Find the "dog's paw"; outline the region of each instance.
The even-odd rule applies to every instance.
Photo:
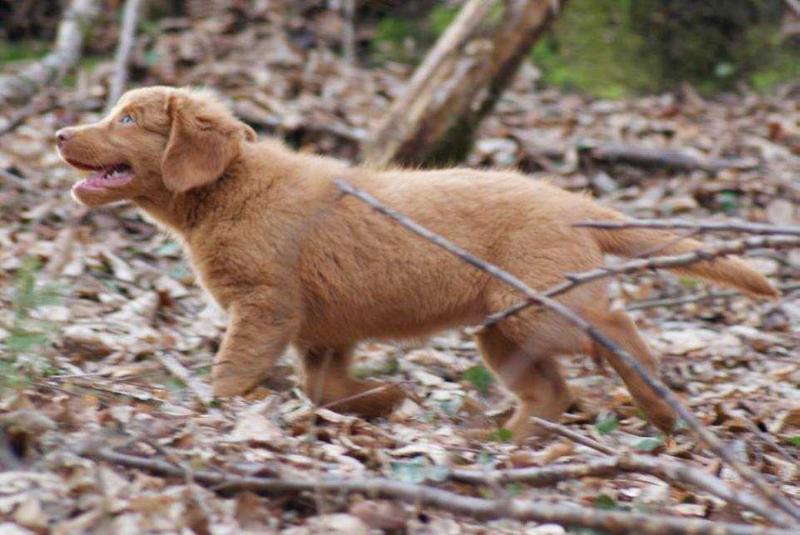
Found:
[[[369,418],[388,416],[400,405],[407,396],[401,388],[393,384],[370,381],[358,384],[358,390],[352,391],[350,395],[333,400],[326,404],[328,408],[336,412],[352,414]]]
[[[232,364],[225,362],[215,363],[212,375],[212,392],[215,397],[230,397],[240,395],[245,395],[259,384],[260,378],[256,374],[239,372],[234,368]]]

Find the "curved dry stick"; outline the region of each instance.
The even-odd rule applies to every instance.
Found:
[[[794,526],[800,521],[800,509],[778,490],[769,485],[760,474],[737,459],[713,433],[706,429],[697,417],[685,407],[673,392],[659,379],[652,376],[635,358],[578,314],[563,304],[543,294],[537,293],[520,279],[502,269],[475,256],[441,236],[434,233],[398,212],[385,206],[373,196],[341,179],[335,179],[335,185],[345,195],[350,195],[371,207],[378,212],[392,219],[407,229],[438,246],[469,264],[487,273],[517,290],[529,300],[540,304],[564,318],[584,332],[599,345],[614,353],[631,369],[682,418],[699,439],[707,443],[710,449],[730,466],[744,479],[750,482],[754,487],[780,510],[773,510],[768,520],[785,527]]]
[[[508,499],[492,500],[466,496],[429,486],[404,483],[383,478],[327,478],[303,480],[231,475],[208,471],[194,471],[191,476],[195,482],[207,485],[224,485],[227,490],[248,490],[273,494],[321,491],[343,494],[361,493],[367,495],[401,500],[408,503],[432,506],[451,512],[481,519],[509,518],[524,521],[549,522],[569,526],[599,529],[615,534],[662,535],[793,535],[794,531],[703,520],[677,518],[668,516],[605,511],[545,500],[520,500]],[[138,469],[161,475],[186,478],[186,470],[162,460],[150,459],[119,453],[107,448],[94,449],[87,448],[80,452],[83,457]]]

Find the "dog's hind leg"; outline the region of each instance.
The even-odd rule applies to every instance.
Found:
[[[376,417],[388,415],[400,404],[405,397],[403,390],[391,383],[385,382],[356,380],[351,374],[352,348],[348,346],[339,347],[314,346],[307,348],[300,348],[302,362],[305,375],[304,388],[310,399],[319,405],[327,407],[337,412],[356,414],[365,417]]]
[[[513,415],[504,426],[511,431],[515,439],[521,441],[537,430],[534,424],[529,421],[531,416],[536,416],[550,420],[556,420],[568,407],[572,400],[568,387],[561,374],[554,349],[538,344],[534,338],[522,345],[512,339],[497,326],[493,326],[478,334],[477,340],[481,353],[487,365],[496,375],[504,386],[517,397],[518,404]]]
[[[594,347],[594,354],[606,361],[612,366],[625,383],[637,405],[652,423],[666,433],[672,433],[675,423],[675,414],[669,405],[645,383],[643,379],[615,353],[595,342]],[[659,364],[639,334],[635,324],[623,310],[612,310],[592,313],[586,319],[619,346],[641,363],[643,367],[655,377],[659,377]]]

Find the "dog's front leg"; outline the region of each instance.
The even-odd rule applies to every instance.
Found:
[[[277,358],[281,356],[296,334],[298,319],[291,308],[270,291],[253,293],[232,303],[229,307],[230,321],[228,329],[212,367],[212,377],[213,395],[218,396],[229,396],[245,394],[266,377]]]

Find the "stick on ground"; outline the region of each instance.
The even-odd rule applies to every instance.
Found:
[[[302,480],[230,475],[202,470],[192,472],[193,481],[207,486],[224,485],[227,490],[247,490],[272,494],[321,491],[346,495],[357,493],[401,500],[408,503],[432,506],[451,512],[481,519],[511,518],[516,520],[556,523],[567,526],[599,529],[614,534],[663,535],[792,535],[794,531],[694,519],[675,518],[670,516],[606,511],[546,500],[493,500],[466,496],[429,486],[404,483],[383,478],[327,478]],[[94,449],[88,448],[79,453],[85,457],[141,470],[156,474],[186,479],[187,475],[183,468],[159,459],[150,459],[119,453],[107,448]]]
[[[745,509],[751,510],[767,517],[771,514],[769,505],[758,497],[738,489],[734,490],[719,478],[684,463],[658,458],[627,454],[606,457],[579,464],[567,464],[493,471],[454,469],[450,473],[453,479],[474,484],[481,484],[491,480],[500,483],[510,483],[514,482],[537,486],[549,486],[568,479],[609,476],[621,473],[643,473],[657,477],[667,482],[685,487],[690,486],[697,487],[711,494]]]

